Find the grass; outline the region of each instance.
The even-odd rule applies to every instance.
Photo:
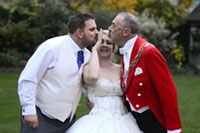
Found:
[[[178,93],[179,111],[180,113],[183,126],[183,132],[188,133],[200,133],[200,76],[174,76],[174,80],[177,88]]]
[[[179,109],[183,126],[183,132],[186,133],[199,133],[200,131],[200,76],[188,76],[177,75],[173,76],[177,89],[178,95]],[[17,92],[17,81],[19,74],[8,73],[4,74],[0,73],[0,133],[19,133],[20,127],[20,111],[21,109],[19,103]],[[83,96],[77,110],[77,116],[78,118],[82,116],[83,115],[88,113],[88,110],[86,106],[86,98],[84,97]]]
[[[17,133],[19,132],[20,122],[20,109],[19,102],[17,94],[17,84],[18,74],[0,74],[0,132],[3,133]]]

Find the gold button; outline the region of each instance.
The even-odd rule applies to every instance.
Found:
[[[139,104],[137,104],[136,107],[139,108]]]
[[[138,93],[137,96],[140,97],[141,95],[141,93]]]

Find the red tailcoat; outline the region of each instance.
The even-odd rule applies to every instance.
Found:
[[[142,55],[139,61],[131,70],[128,75],[126,87],[125,92],[124,92],[130,101],[133,107],[137,110],[141,109],[143,107],[148,106],[164,128],[167,130],[170,130],[181,129],[181,122],[178,110],[177,99],[177,95],[176,88],[166,62],[166,61],[160,52],[157,48],[151,45],[145,47],[142,53]],[[134,45],[131,55],[130,63],[130,65],[136,55],[138,50],[140,46],[146,42],[147,41],[143,40],[139,35]],[[142,73],[135,76],[134,74],[136,69],[138,67],[142,69]],[[123,76],[122,78],[121,76],[121,88],[122,86]],[[124,68],[124,65],[122,60],[122,68]]]

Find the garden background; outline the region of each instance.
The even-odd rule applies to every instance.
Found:
[[[194,6],[195,1],[191,0],[84,0],[86,1],[78,0],[0,0],[0,133],[15,133],[19,132],[20,126],[20,106],[17,93],[17,81],[20,73],[26,64],[27,61],[39,45],[44,41],[49,38],[61,35],[67,34],[67,23],[71,15],[81,12],[87,12],[91,13],[95,16],[98,28],[107,29],[116,14],[121,11],[128,11],[135,14],[138,18],[140,25],[140,35],[156,46],[162,53],[165,57],[172,73],[177,88],[180,114],[183,125],[183,132],[188,133],[200,133],[200,102],[199,104],[200,98],[200,86],[199,82],[200,80],[199,71],[200,67],[189,63],[186,54],[189,49],[186,49],[184,44],[181,43],[182,38],[181,33],[181,27],[186,23],[185,19],[189,14]],[[85,104],[85,98],[83,95],[77,113],[78,118],[79,117],[89,112]],[[118,63],[120,63],[119,54],[118,52],[114,60]]]

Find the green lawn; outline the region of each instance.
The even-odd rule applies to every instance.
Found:
[[[175,77],[174,75],[174,80],[177,87],[178,93],[179,108],[183,126],[183,132],[186,133],[200,133],[200,76],[180,76],[176,75]],[[0,133],[19,133],[20,125],[20,109],[18,97],[17,92],[17,81],[19,74],[4,74],[0,73]],[[79,105],[77,112],[77,116],[79,117],[87,113],[89,111],[88,110],[85,103],[85,97],[83,97]]]

